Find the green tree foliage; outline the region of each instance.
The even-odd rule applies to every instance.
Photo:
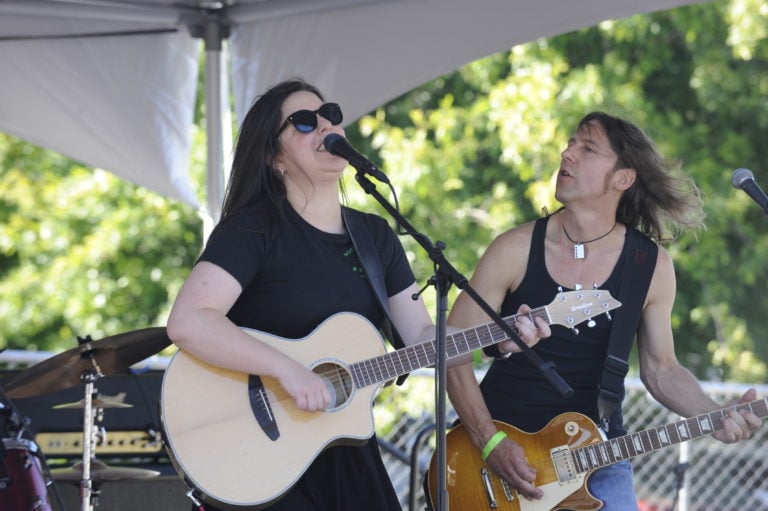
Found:
[[[447,258],[467,276],[490,239],[501,231],[537,217],[544,206],[552,210],[552,175],[559,166],[560,152],[577,121],[588,111],[601,110],[625,117],[647,129],[667,157],[680,160],[699,185],[706,204],[708,230],[686,235],[668,246],[676,261],[679,291],[673,319],[680,358],[702,378],[765,382],[768,345],[761,334],[767,327],[763,291],[767,279],[765,217],[746,196],[730,187],[730,173],[739,166],[754,168],[758,178],[767,147],[762,139],[766,131],[766,8],[762,1],[734,0],[699,5],[608,22],[584,30],[526,44],[473,63],[452,74],[433,81],[362,119],[350,135],[383,161],[398,190],[404,214],[430,238],[447,241]],[[433,265],[419,247],[406,239],[420,277],[431,275]]]
[[[0,348],[59,350],[75,346],[77,337],[89,335],[94,339],[164,323],[168,305],[198,253],[201,241],[199,222],[193,209],[123,181],[104,171],[89,169],[55,154],[31,146],[6,135],[0,135],[0,294]]]
[[[766,382],[768,345],[761,334],[768,327],[763,292],[766,281],[766,219],[757,206],[729,185],[731,171],[740,166],[752,168],[760,182],[768,146],[762,141],[768,122],[768,47],[766,37],[768,9],[761,0],[732,0],[714,2],[611,21],[572,33],[528,43],[472,63],[399,97],[347,127],[352,143],[382,166],[394,183],[403,215],[434,243],[444,240],[446,258],[467,278],[490,240],[505,229],[535,219],[545,207],[553,211],[553,174],[559,168],[560,154],[577,121],[587,112],[600,109],[629,119],[648,130],[666,156],[679,160],[698,183],[706,204],[708,230],[686,235],[668,246],[676,262],[679,289],[673,320],[680,358],[701,377],[753,382]],[[169,304],[194,261],[201,244],[200,222],[192,208],[159,198],[152,193],[5,136],[0,136],[0,293],[0,346],[52,349],[70,346],[75,335],[103,336],[164,322]],[[403,238],[420,282],[433,274],[433,265],[422,248],[407,236]],[[351,204],[386,213],[355,183],[350,170],[345,185]],[[202,170],[197,162],[192,171],[201,184]],[[204,151],[199,127],[197,151]],[[203,126],[198,104],[198,126]]]

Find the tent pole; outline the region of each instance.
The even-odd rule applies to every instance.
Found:
[[[225,155],[231,152],[231,133],[224,134],[223,125],[229,126],[231,117],[228,99],[229,86],[226,73],[223,72],[222,60],[223,50],[223,40],[230,36],[229,24],[216,17],[206,17],[200,25],[189,27],[192,35],[203,39],[205,47],[205,77],[206,155],[206,173],[205,226],[205,239],[215,223],[219,220],[225,187],[224,165]],[[224,151],[226,142],[228,149]]]

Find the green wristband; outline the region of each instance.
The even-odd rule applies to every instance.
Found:
[[[491,437],[485,445],[482,450],[482,458],[485,462],[491,453],[501,441],[505,438],[507,438],[507,434],[503,431],[498,431]]]
[[[473,353],[473,361],[475,364],[479,364],[483,363],[483,352],[480,350],[475,350]]]

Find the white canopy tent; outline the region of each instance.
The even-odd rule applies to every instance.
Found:
[[[697,2],[687,0],[320,0],[0,0],[0,130],[146,187],[166,196],[198,206],[197,195],[187,175],[201,39],[205,45],[205,72],[208,148],[206,209],[211,218],[217,218],[224,187],[224,161],[229,152],[227,132],[230,76],[237,118],[241,119],[255,97],[270,85],[288,76],[303,76],[344,106],[347,122],[425,82],[473,60],[537,38],[555,35],[608,20]],[[231,67],[225,57],[231,52]]]
[[[0,130],[112,173],[164,195],[198,206],[197,194],[188,176],[200,41],[204,41],[207,151],[206,211],[209,221],[217,219],[224,189],[224,157],[228,154],[229,82],[231,78],[236,118],[241,119],[255,97],[273,83],[290,76],[303,76],[343,106],[347,122],[421,84],[473,60],[528,41],[593,25],[601,21],[689,4],[697,0],[363,0],[0,0]],[[228,42],[232,63],[225,58],[224,41]]]

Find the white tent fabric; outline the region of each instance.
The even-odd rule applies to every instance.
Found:
[[[413,88],[473,60],[536,38],[550,36],[628,15],[671,8],[696,2],[687,0],[397,0],[129,0],[0,0],[0,130],[114,174],[166,196],[197,205],[197,193],[188,177],[191,129],[198,73],[200,40],[205,42],[208,148],[208,210],[213,216],[221,198],[226,145],[222,127],[227,111],[226,61],[221,59],[221,41],[228,41],[231,49],[231,72],[237,117],[241,119],[258,93],[283,78],[300,75],[319,86],[331,98],[342,103],[347,122]]]
[[[190,146],[189,128],[192,122],[197,80],[197,41],[168,34],[132,39],[128,46],[122,38],[113,37],[96,40],[29,41],[22,43],[0,43],[3,77],[0,81],[0,130],[94,166],[106,169],[132,182],[144,185],[162,194],[192,203],[196,201],[187,176],[188,157]]]

